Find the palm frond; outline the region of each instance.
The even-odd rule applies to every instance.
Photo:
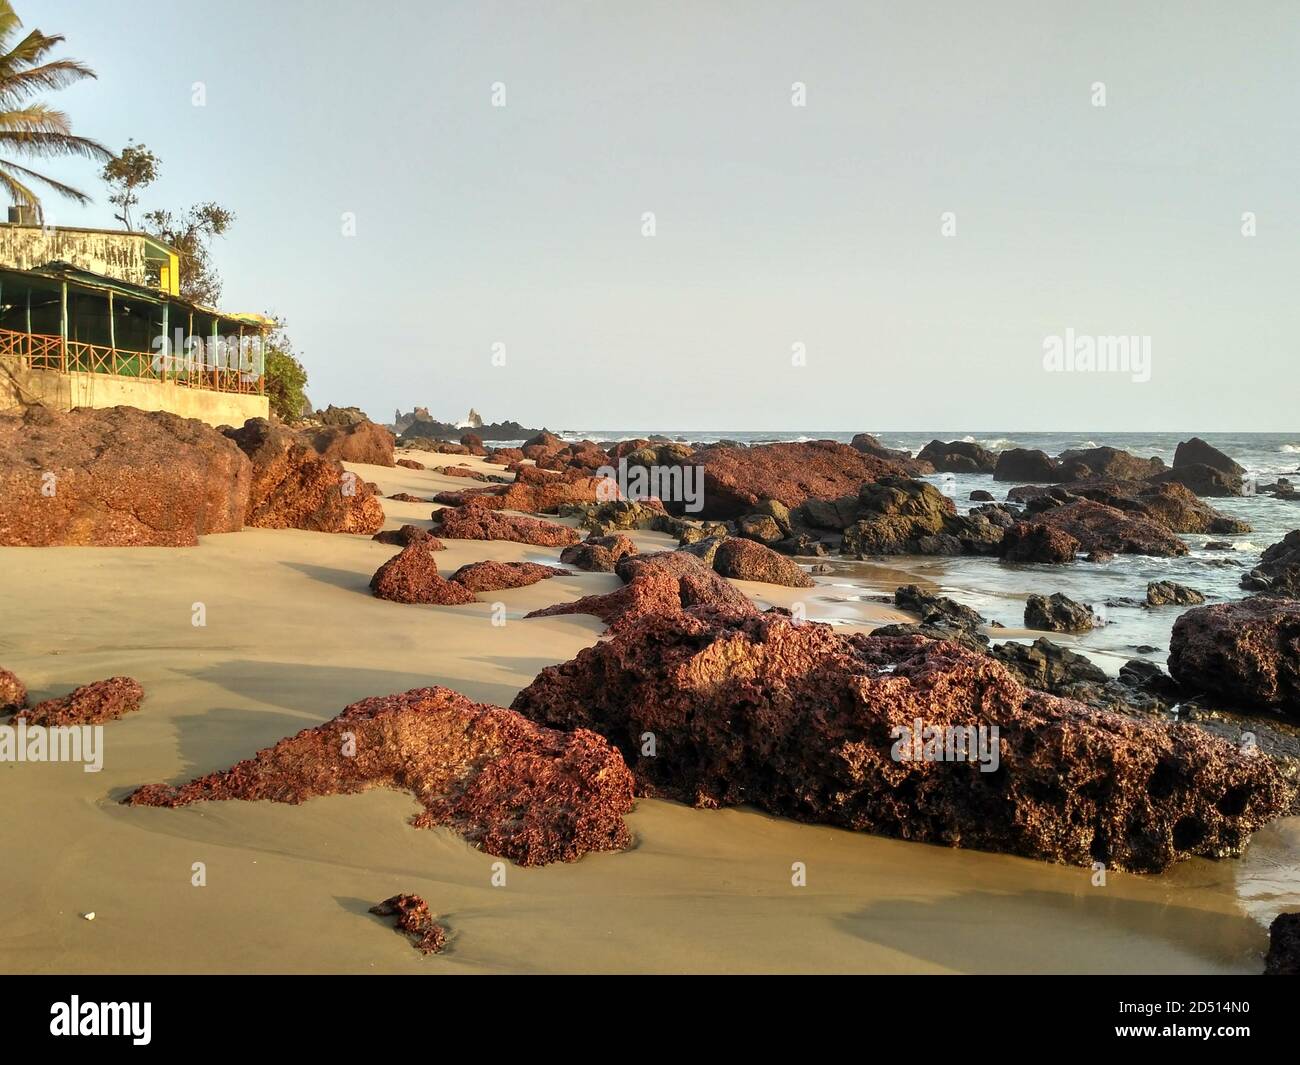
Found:
[[[28,187],[11,175],[8,171],[8,164],[0,159],[0,188],[7,192],[12,202],[16,204],[33,207],[39,210],[40,206],[39,197]]]
[[[0,107],[25,98],[41,91],[54,91],[68,86],[86,78],[97,78],[95,71],[75,60],[57,60],[26,70],[0,76]]]

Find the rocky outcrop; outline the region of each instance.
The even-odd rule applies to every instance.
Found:
[[[991,648],[990,655],[1006,667],[1026,686],[1058,695],[1070,695],[1077,698],[1076,692],[1085,687],[1106,684],[1106,674],[1083,655],[1071,651],[1049,640],[1044,636],[1029,645],[1007,641]]]
[[[581,543],[565,548],[560,555],[560,561],[565,564],[574,566],[579,569],[592,572],[613,572],[617,563],[621,558],[638,553],[638,548],[632,539],[622,534],[599,536],[593,534]]]
[[[1232,707],[1258,707],[1273,708],[1300,717],[1300,601],[1265,596],[1191,609],[1180,615],[1173,627],[1168,664],[1171,676],[1189,693],[1217,697]]]
[[[425,464],[419,461],[407,458],[395,459],[395,465],[413,470],[422,471],[427,468]]]
[[[411,524],[405,524],[396,530],[385,530],[373,535],[371,540],[391,546],[404,547],[416,542],[422,542],[429,551],[445,550],[445,546],[425,529]]]
[[[1300,599],[1300,530],[1293,530],[1286,535],[1283,540],[1266,548],[1257,567],[1241,579],[1241,586],[1250,590],[1267,592],[1274,595]]]
[[[1065,451],[1058,457],[1058,479],[1062,481],[1081,481],[1093,479],[1142,480],[1167,470],[1165,463],[1157,457],[1143,459],[1121,450],[1106,446]]]
[[[937,472],[992,474],[996,468],[998,455],[975,443],[961,440],[945,442],[936,439],[927,444],[918,454],[917,459],[930,463]]]
[[[144,695],[143,687],[133,677],[115,676],[79,687],[66,696],[47,700],[28,708],[19,707],[15,712],[15,718],[25,719],[28,725],[50,727],[99,724],[117,719],[140,708]]]
[[[1053,483],[1063,479],[1056,462],[1044,452],[1040,450],[1013,448],[999,453],[994,472],[994,479],[998,481],[1032,482]]]
[[[1227,535],[1247,533],[1252,529],[1246,521],[1223,514],[1204,502],[1185,486],[1176,482],[1126,481],[1103,480],[1065,483],[1050,491],[1052,497],[1068,501],[1068,497],[1087,498],[1158,522],[1174,533],[1214,534]],[[1045,505],[1046,501],[1040,499],[1028,501],[1031,512]]]
[[[631,840],[622,816],[632,808],[632,778],[617,751],[590,730],[559,732],[539,726],[507,709],[473,702],[448,688],[431,687],[354,702],[333,720],[283,740],[244,762],[177,787],[157,783],[138,789],[123,801],[131,805],[177,807],[198,801],[263,800],[296,804],[319,795],[355,794],[377,786],[413,793],[425,810],[411,822],[417,827],[445,826],[488,853],[528,866],[575,860],[588,852],[623,849]]]
[[[409,544],[398,554],[380,566],[371,579],[370,587],[374,597],[401,603],[416,604],[459,605],[477,601],[473,592],[463,584],[449,581],[439,575],[433,554],[424,542],[418,541]]]
[[[1274,764],[1192,726],[1131,718],[1028,690],[995,661],[945,642],[915,637],[840,636],[824,625],[793,620],[774,612],[747,615],[698,608],[640,618],[563,665],[548,667],[514,700],[515,710],[556,728],[597,728],[624,752],[640,793],[714,807],[746,803],[780,816],[909,839],[1131,871],[1156,872],[1193,855],[1220,857],[1241,854],[1255,828],[1287,811],[1297,792]],[[996,724],[1000,734],[984,733],[983,755],[966,753],[980,732]]]
[[[423,954],[440,953],[446,948],[447,930],[435,921],[426,901],[416,894],[398,894],[370,907],[369,912],[382,917],[394,917],[394,928],[408,937],[413,947]]]
[[[1264,975],[1300,975],[1300,913],[1280,913],[1272,922],[1269,929],[1270,943],[1265,959]]]
[[[868,455],[894,463],[907,475],[917,477],[935,473],[936,469],[930,462],[919,457],[914,459],[908,450],[886,448],[874,435],[867,433],[858,433],[851,439],[850,447]]]
[[[1045,524],[1070,534],[1085,552],[1104,551],[1116,554],[1133,554],[1170,557],[1186,554],[1189,548],[1163,525],[1151,519],[1083,498],[1075,498],[1070,501],[1035,513],[1030,520],[1033,524]]]
[[[1025,628],[1064,633],[1080,633],[1089,631],[1094,627],[1092,606],[1077,603],[1059,592],[1046,597],[1034,593],[1028,597],[1024,613]]]
[[[324,459],[393,467],[395,463],[394,457],[395,437],[386,429],[367,420],[345,425],[328,425],[303,431],[302,438]]]
[[[689,461],[702,468],[703,506],[700,516],[715,519],[735,518],[752,511],[761,500],[774,499],[793,509],[812,498],[833,499],[857,492],[863,484],[900,471],[892,462],[861,453],[848,446],[830,440],[801,443],[780,443],[746,447],[715,446],[696,451]]]
[[[262,528],[293,528],[327,532],[374,534],[385,521],[382,504],[368,484],[344,469],[338,460],[323,458],[289,430],[261,418],[248,420],[241,429],[228,428],[223,431],[252,461],[252,474],[246,524]]]
[[[527,617],[590,613],[616,629],[648,614],[668,614],[699,605],[717,606],[739,612],[752,612],[756,609],[745,596],[712,570],[707,562],[685,551],[672,551],[626,556],[616,564],[615,572],[625,583],[624,587],[610,593],[583,597],[573,602],[557,604],[531,612]]]
[[[1080,541],[1064,529],[1042,522],[1022,521],[1015,524],[1005,531],[1000,547],[1001,557],[1008,562],[1031,563],[1064,564],[1073,562],[1081,548]]]
[[[1198,591],[1172,581],[1154,581],[1148,583],[1146,591],[1146,603],[1150,606],[1181,605],[1197,605],[1205,602],[1205,596]]]
[[[237,531],[244,525],[252,467],[239,449],[214,429],[198,421],[126,407],[60,413],[33,406],[22,414],[0,414],[0,546],[194,546],[201,535]]]
[[[1186,487],[1198,496],[1215,497],[1242,496],[1244,489],[1244,483],[1241,475],[1217,469],[1204,464],[1197,463],[1174,468],[1154,476],[1152,480],[1158,483],[1177,483]]]
[[[26,687],[16,675],[8,670],[0,667],[0,715],[15,713],[27,706],[27,694]]]
[[[486,560],[461,566],[449,579],[473,592],[487,592],[527,586],[555,576],[569,575],[569,571],[542,564],[523,562],[505,562]]]
[[[561,547],[580,542],[581,537],[577,530],[551,522],[525,516],[501,513],[484,507],[474,501],[466,505],[434,511],[432,515],[437,535],[450,539],[504,540],[524,543],[536,546]]]
[[[902,477],[886,476],[876,482],[863,485],[855,502],[840,499],[832,504],[837,511],[854,518],[843,530],[840,552],[862,558],[878,555],[911,554],[935,555],[988,554],[996,552],[1003,536],[1002,519],[1007,516],[996,507],[990,512],[974,510],[967,516],[957,516],[954,503],[931,484]],[[799,512],[814,517],[814,506],[810,503]],[[831,515],[817,515],[813,524],[829,519]]]
[[[719,544],[713,556],[714,570],[723,577],[800,588],[816,587],[816,582],[793,561],[771,549],[751,540],[732,537],[727,537]]]
[[[1197,466],[1205,466],[1239,477],[1247,471],[1221,451],[1199,438],[1194,437],[1187,441],[1181,442],[1177,445],[1172,467],[1177,470]]]

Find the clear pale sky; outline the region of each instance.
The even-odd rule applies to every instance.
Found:
[[[447,420],[467,412],[556,428],[839,430],[1297,430],[1300,389],[1300,19],[1294,1],[1200,2],[688,3],[504,3],[179,0],[159,5],[13,0],[25,23],[69,38],[62,52],[91,64],[100,78],[48,97],[73,117],[76,131],[119,149],[133,136],[161,155],[164,172],[143,205],[176,208],[211,198],[237,212],[237,225],[215,248],[227,309],[281,313],[310,371],[313,403],[357,404],[382,421],[419,403]],[[1044,337],[1074,332],[1151,336],[1151,377],[1043,371]],[[57,224],[113,225],[96,166],[55,160],[50,172],[97,194],[89,209],[50,203]],[[956,213],[956,236],[940,235],[942,213]],[[1257,236],[1241,236],[1244,211],[1256,213]],[[806,107],[791,106],[792,83],[806,84]],[[642,213],[655,212],[656,236],[642,236]],[[207,106],[191,105],[193,83],[205,83]],[[356,214],[356,236],[342,236],[343,213]],[[495,82],[505,83],[506,107],[491,106]],[[792,366],[792,344],[806,345],[806,366]],[[1105,83],[1106,107],[1093,107],[1093,83]],[[505,344],[505,366],[491,365],[495,342]]]

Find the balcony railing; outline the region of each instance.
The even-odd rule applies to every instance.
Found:
[[[130,351],[52,336],[0,329],[0,357],[15,357],[25,368],[53,370],[64,373],[82,372],[108,374],[126,378],[172,382],[181,386],[225,392],[260,394],[264,393],[264,377],[250,368],[213,366],[192,357]]]

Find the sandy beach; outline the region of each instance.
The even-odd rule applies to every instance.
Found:
[[[0,803],[19,814],[0,821],[0,888],[8,902],[0,916],[0,970],[16,973],[475,972],[1259,972],[1271,915],[1300,903],[1300,881],[1292,857],[1300,846],[1300,818],[1283,819],[1261,830],[1241,860],[1182,862],[1158,877],[1109,872],[1105,889],[1092,886],[1090,870],[802,825],[743,808],[714,811],[643,799],[629,816],[633,848],[529,870],[506,863],[504,886],[492,886],[494,859],[446,829],[415,829],[406,822],[419,808],[412,796],[383,790],[313,799],[299,806],[262,802],[200,803],[180,810],[127,807],[119,800],[145,782],[179,783],[232,764],[365,698],[440,683],[477,700],[505,705],[539,672],[597,641],[604,625],[589,615],[522,619],[529,610],[620,586],[613,574],[573,573],[455,607],[405,605],[372,598],[366,583],[394,549],[358,535],[249,529],[204,537],[196,548],[0,548],[0,662],[23,677],[37,699],[104,677],[129,673],[146,689],[143,710],[105,726],[104,768],[97,775],[68,764],[0,764]],[[860,632],[905,617],[891,607],[848,595],[837,579],[820,578],[817,590],[738,585],[762,606],[806,600],[810,617]],[[445,954],[424,958],[366,909],[399,891],[420,894],[450,930]],[[500,541],[448,540],[437,561],[442,572],[481,559],[554,563],[559,551]],[[386,495],[464,488],[463,480],[428,471],[347,464]],[[430,505],[383,500],[388,526],[429,523]],[[431,466],[457,462],[496,471],[471,457],[409,453]],[[674,546],[663,533],[635,533],[641,549]],[[491,624],[491,602],[505,604],[507,624]],[[807,886],[790,883],[795,862],[806,864]],[[195,862],[205,863],[206,886],[192,886]],[[190,624],[196,602],[205,605],[206,626]]]

